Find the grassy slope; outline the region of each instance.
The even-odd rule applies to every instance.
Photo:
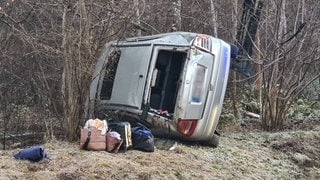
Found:
[[[1,151],[0,156],[0,179],[224,179],[320,179],[320,149],[320,127],[317,127],[312,130],[270,133],[262,132],[252,132],[224,133],[220,141],[220,146],[215,149],[208,147],[193,145],[185,145],[179,142],[176,149],[172,151],[165,150],[163,147],[169,147],[172,141],[168,140],[157,140],[158,147],[154,153],[148,153],[131,150],[124,153],[112,154],[105,152],[91,152],[79,150],[78,145],[59,141],[55,141],[45,144],[46,149],[52,160],[44,160],[37,163],[33,163],[26,161],[16,160],[11,156],[20,150],[17,149],[8,151]]]

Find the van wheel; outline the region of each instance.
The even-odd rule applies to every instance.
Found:
[[[215,148],[218,147],[219,143],[220,135],[216,130],[214,134],[209,141],[207,141],[208,146]]]

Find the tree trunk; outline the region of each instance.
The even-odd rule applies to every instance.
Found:
[[[237,105],[238,107],[238,101],[239,101],[238,97],[237,84],[238,77],[236,72],[234,71],[231,72],[231,82],[229,81],[231,84],[230,88],[232,104],[233,113],[236,118],[236,119],[240,118],[240,114]],[[237,31],[238,23],[237,17],[238,15],[238,2],[239,1],[236,0],[232,1],[233,5],[232,18],[233,25],[232,36],[234,42],[236,42]]]
[[[172,31],[180,31],[181,29],[181,0],[174,0],[173,3],[173,18]]]
[[[215,4],[214,0],[210,0],[210,12],[212,21],[212,25],[213,35],[214,37],[218,37],[218,30],[217,17],[217,13],[215,8]]]
[[[276,32],[275,35],[276,42],[275,47],[276,47],[273,55],[273,59],[274,63],[271,66],[270,73],[271,75],[263,82],[268,83],[265,87],[267,87],[263,101],[262,107],[262,122],[263,128],[268,130],[277,129],[281,129],[283,125],[284,121],[283,116],[284,111],[280,111],[280,105],[283,106],[283,105],[279,99],[279,94],[282,85],[281,76],[280,72],[284,72],[280,68],[279,60],[283,58],[283,51],[279,42],[283,42],[286,31],[286,27],[285,4],[285,0],[281,0],[281,5],[279,9],[277,9],[278,15],[278,22],[274,32]],[[277,8],[276,4],[274,7]]]
[[[262,72],[262,63],[260,50],[261,48],[260,35],[260,31],[258,28],[256,42],[257,49],[256,53],[255,58],[258,63],[255,64],[255,70],[256,74],[255,87],[254,87],[258,92],[258,97],[255,97],[258,99],[259,105],[259,109],[261,113],[262,111],[262,79],[263,81]],[[259,116],[260,121],[261,120],[260,117],[262,116]]]
[[[85,93],[87,88],[86,81],[87,77],[85,77],[83,63],[90,54],[87,47],[86,43],[90,43],[89,38],[88,18],[84,0],[79,0],[76,12],[80,17],[77,31],[72,25],[73,19],[71,19],[72,16],[68,17],[68,9],[69,8],[65,7],[63,15],[62,32],[63,36],[62,45],[64,61],[64,67],[62,75],[62,90],[61,90],[64,100],[63,106],[64,108],[64,115],[68,134],[68,138],[70,141],[77,140],[79,135],[79,125],[82,113],[82,106],[85,99]]]
[[[136,36],[141,36],[141,27],[140,29],[141,25],[140,15],[141,17],[140,13],[139,6],[139,0],[133,0],[134,5],[135,13],[137,19],[136,22],[136,26],[138,27],[136,31]]]

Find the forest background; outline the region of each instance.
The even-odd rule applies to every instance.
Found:
[[[94,66],[101,49],[106,42],[130,37],[177,31],[184,31],[208,34],[237,45],[240,49],[239,57],[235,60],[229,76],[229,82],[220,126],[240,124],[246,126],[246,117],[253,113],[259,123],[257,128],[271,131],[284,129],[293,123],[299,123],[306,119],[319,120],[320,98],[320,2],[316,0],[269,0],[265,1],[255,0],[114,0],[107,1],[95,0],[1,0],[0,5],[0,130],[4,137],[11,135],[42,132],[49,139],[59,134],[71,141],[79,139],[79,128],[84,121],[83,117],[84,105],[88,92]]]

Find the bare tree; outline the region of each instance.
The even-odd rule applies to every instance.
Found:
[[[0,109],[3,115],[10,119],[17,119],[19,126],[14,126],[11,120],[7,129],[14,131],[32,129],[23,127],[25,123],[23,118],[16,118],[15,108],[24,113],[25,107],[37,107],[46,113],[38,119],[45,119],[51,115],[62,116],[56,123],[58,127],[67,129],[70,141],[76,139],[78,135],[77,130],[80,124],[84,98],[87,92],[90,81],[92,69],[103,45],[108,41],[124,37],[183,30],[199,33],[212,34],[227,41],[233,42],[237,39],[242,50],[241,55],[245,62],[256,62],[255,75],[262,75],[263,80],[257,76],[256,86],[261,86],[261,117],[266,129],[280,128],[284,124],[288,110],[293,102],[308,85],[319,80],[319,13],[319,2],[315,0],[271,1],[252,0],[236,1],[232,0],[220,1],[169,0],[155,1],[138,0],[130,1],[104,1],[100,0],[92,1],[77,0],[66,1],[40,0],[34,1],[0,1],[0,72]],[[233,75],[231,90],[234,113],[239,114],[238,104],[245,89],[235,85],[244,85],[237,75]],[[261,8],[261,3],[265,4],[262,14],[261,19],[257,18]]]
[[[24,95],[20,97],[14,95],[15,99],[1,102],[10,102],[16,104],[29,105],[39,99],[44,107],[48,107],[49,110],[54,109],[55,113],[62,115],[64,120],[61,125],[66,128],[69,135],[70,140],[77,139],[78,135],[77,130],[81,119],[83,102],[89,85],[93,66],[101,48],[105,42],[113,38],[121,37],[130,24],[132,15],[130,3],[125,3],[119,4],[115,2],[86,2],[81,0],[71,2],[39,1],[35,2],[23,1],[23,3],[13,2],[12,7],[0,10],[0,26],[6,27],[1,31],[2,37],[12,38],[5,42],[12,42],[13,44],[8,43],[4,44],[1,50],[1,56],[19,65],[20,69],[16,67],[16,71],[7,73],[7,77],[15,77],[18,72],[21,76],[5,87],[9,90],[16,86],[22,93],[15,93]],[[34,98],[24,96],[29,93],[34,94]],[[25,84],[28,86],[21,86],[20,82]],[[11,62],[7,61],[4,65]],[[22,125],[25,123],[18,123]]]
[[[274,16],[275,21],[271,22],[270,21],[266,22],[268,29],[264,29],[264,34],[271,30],[273,35],[271,39],[264,38],[264,43],[268,49],[262,51],[268,54],[263,54],[264,59],[263,84],[262,115],[262,121],[264,129],[282,129],[286,120],[289,108],[295,99],[309,84],[319,77],[319,73],[308,79],[306,79],[311,71],[313,64],[320,60],[317,52],[318,42],[315,38],[318,33],[316,22],[313,15],[318,8],[310,7],[310,11],[308,11],[309,20],[302,23],[303,22],[291,24],[293,31],[287,32],[287,21],[286,12],[289,10],[285,7],[288,5],[285,0],[281,0],[279,4],[275,3],[268,6],[268,18]],[[298,12],[302,9],[300,3],[300,7],[292,7]],[[313,5],[319,7],[319,2]],[[305,16],[304,12],[302,12],[301,17]],[[292,22],[297,22],[297,20],[293,20]]]
[[[33,106],[37,106],[35,109],[46,112],[37,116],[41,119],[45,119],[51,114],[50,111],[57,113],[58,109],[58,104],[57,97],[54,93],[57,86],[57,82],[55,73],[59,71],[60,66],[56,64],[55,60],[60,57],[60,52],[54,42],[60,40],[58,35],[53,39],[47,36],[43,36],[48,29],[52,29],[52,33],[56,32],[57,27],[55,22],[49,22],[45,20],[47,17],[54,16],[56,11],[46,11],[46,7],[42,7],[40,3],[36,8],[34,3],[24,1],[20,3],[15,1],[9,1],[3,7],[0,3],[0,16],[1,36],[2,46],[0,52],[0,58],[1,76],[5,79],[1,79],[1,91],[3,95],[1,98],[1,104],[5,107],[11,106],[16,108],[12,108],[4,109],[7,115],[7,119],[10,119],[7,128],[10,133],[20,133],[29,130],[44,130],[40,128],[45,121],[38,121],[35,119],[28,123],[26,118],[22,118],[23,121],[17,120],[16,115],[27,111],[28,107]],[[41,16],[38,13],[39,8],[43,8]],[[19,124],[17,129],[14,124]],[[20,113],[14,113],[15,109]]]
[[[214,37],[218,37],[217,16],[217,12],[215,7],[216,5],[215,6],[215,2],[214,0],[210,0],[210,8],[212,23],[213,35]]]
[[[83,0],[79,0],[71,4],[64,4],[64,10],[62,16],[62,33],[63,37],[61,46],[63,53],[64,66],[62,76],[62,86],[61,91],[63,96],[64,114],[67,129],[68,129],[69,140],[77,140],[79,133],[79,128],[81,116],[83,113],[83,107],[89,87],[93,67],[94,67],[95,60],[98,56],[99,50],[103,43],[101,37],[108,35],[108,28],[112,29],[117,26],[111,27],[111,21],[112,17],[117,18],[117,21],[121,21],[122,19],[110,13],[111,8],[109,11],[108,16],[102,16],[105,10],[104,8],[94,3],[88,3]],[[118,33],[126,29],[124,25],[128,24],[132,20],[125,16],[123,20],[129,22],[122,22],[125,24],[120,26],[121,30],[116,32]],[[124,9],[120,8],[118,9],[121,11]]]
[[[146,4],[145,0],[133,0],[134,7],[136,20],[133,23],[135,26],[137,30],[136,31],[136,36],[141,36],[142,34],[142,30],[145,31],[147,31],[147,28],[142,25],[141,20],[142,22],[142,20],[141,16],[142,17],[144,13]],[[142,8],[142,12],[141,10]]]
[[[172,29],[171,27],[172,31],[177,31],[181,30],[181,22],[182,24],[181,19],[181,0],[174,0],[172,3],[173,15],[174,19],[173,20]]]

